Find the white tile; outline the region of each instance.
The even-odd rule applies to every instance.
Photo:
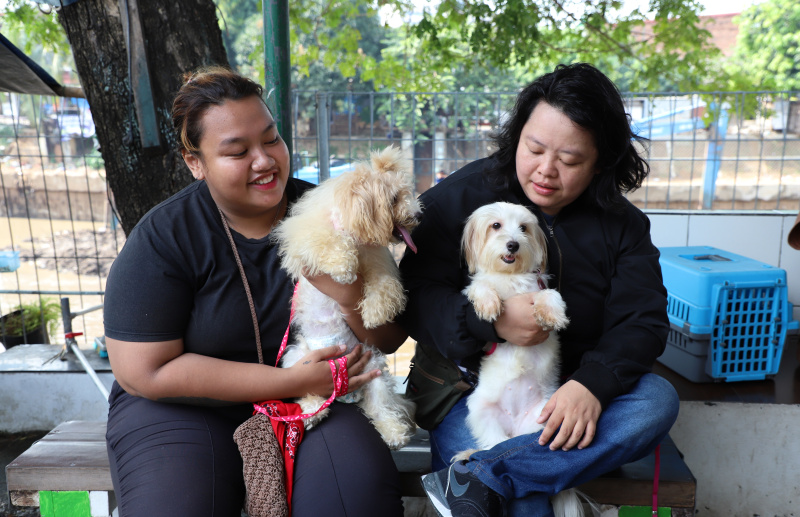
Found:
[[[654,244],[658,247],[687,246],[689,216],[685,214],[654,214],[648,213],[647,215],[651,222],[651,238]]]
[[[109,517],[111,511],[110,509],[109,492],[105,491],[89,491],[90,507],[91,517]]]
[[[690,216],[689,225],[688,246],[711,246],[769,264],[778,267],[780,260],[780,243],[783,232],[783,217],[777,215],[767,214],[745,215],[740,214],[732,215],[699,214]]]

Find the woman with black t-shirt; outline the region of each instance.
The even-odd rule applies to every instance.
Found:
[[[252,402],[316,394],[327,398],[334,390],[328,359],[342,353],[338,345],[313,352],[288,370],[274,367],[278,349],[289,322],[292,283],[281,268],[276,248],[269,240],[270,232],[309,184],[290,177],[289,152],[264,101],[261,86],[225,68],[210,68],[189,76],[174,101],[173,118],[182,156],[197,181],[149,211],[133,229],[107,280],[104,321],[107,346],[115,380],[110,400],[107,441],[115,492],[122,516],[240,516],[245,494],[241,457],[233,438],[234,430],[252,414]],[[376,431],[355,405],[332,403],[330,417],[305,434],[295,460],[292,515],[403,515],[397,472],[389,452]],[[392,353],[407,336],[394,322],[367,332],[355,307],[361,292],[361,281],[342,286],[323,276],[309,279],[317,288],[337,301],[358,339],[385,347],[384,352]],[[364,370],[369,355],[358,348],[346,357],[351,392],[380,374]],[[253,318],[233,249],[237,250],[251,291],[262,344],[263,364],[259,364]]]

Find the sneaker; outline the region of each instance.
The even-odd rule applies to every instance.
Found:
[[[503,500],[501,496],[487,486],[468,470],[463,461],[453,464],[448,468],[422,476],[422,484],[425,491],[440,516],[445,517],[500,517],[504,515]]]

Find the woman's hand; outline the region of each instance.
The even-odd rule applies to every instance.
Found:
[[[571,449],[577,445],[578,449],[582,449],[590,445],[595,435],[598,420],[602,411],[602,407],[599,401],[585,386],[574,380],[570,380],[558,389],[552,396],[543,409],[537,423],[547,423],[539,439],[539,445],[545,445],[558,429],[558,433],[553,439],[549,448],[553,450],[561,449],[566,451]]]
[[[507,298],[503,303],[503,310],[494,323],[495,330],[501,339],[519,346],[533,346],[543,343],[549,336],[549,332],[542,329],[535,320],[533,308],[534,302],[534,293],[524,293]]]
[[[333,392],[334,384],[328,360],[339,357],[345,349],[344,345],[335,345],[310,352],[290,368],[301,379],[301,383],[305,390],[305,394],[312,394],[328,398]],[[381,374],[381,370],[364,371],[371,356],[371,350],[363,351],[362,346],[358,344],[347,356],[348,392],[355,391]],[[338,372],[339,365],[335,365]]]

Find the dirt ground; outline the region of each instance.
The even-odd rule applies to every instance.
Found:
[[[102,228],[98,230],[86,229],[57,231],[50,236],[45,236],[26,239],[16,247],[22,256],[33,256],[35,251],[36,257],[36,264],[38,268],[83,275],[89,275],[107,277],[111,265],[125,241],[125,236],[121,228],[113,231]],[[10,251],[10,246],[3,249]]]

